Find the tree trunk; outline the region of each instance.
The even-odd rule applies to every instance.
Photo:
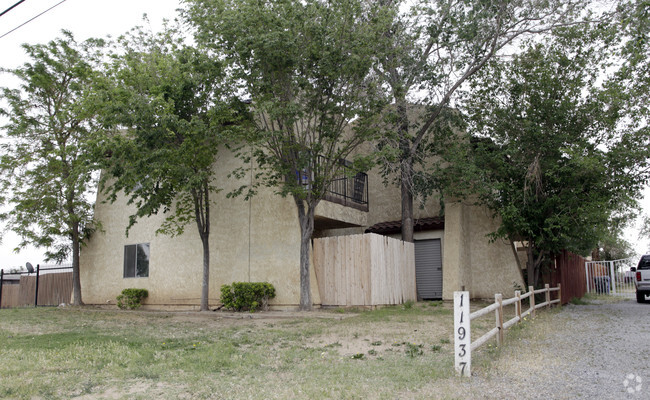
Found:
[[[411,151],[411,142],[409,136],[409,126],[407,104],[405,97],[396,93],[397,112],[399,120],[398,127],[398,133],[400,152],[400,180],[401,202],[401,228],[402,240],[406,242],[413,242],[413,184],[413,157]]]
[[[412,178],[412,166],[407,164],[406,160],[402,162],[401,169],[400,190],[401,188],[401,239],[406,242],[414,242],[413,200],[413,194],[409,183]]]
[[[527,284],[536,288],[539,280],[541,269],[541,265],[544,260],[545,253],[540,251],[536,258],[533,245],[530,244],[532,243],[529,239],[527,247],[527,260],[526,264],[527,270]]]
[[[312,303],[310,283],[310,243],[314,228],[314,210],[316,205],[310,205],[307,201],[307,205],[301,198],[293,197],[297,206],[301,233],[300,260],[300,302],[299,309],[302,311],[311,311],[312,307]]]
[[[79,227],[79,222],[73,222],[72,231],[72,254],[73,284],[73,305],[80,306],[84,304],[82,300],[80,278],[80,266],[79,262],[80,250]]]
[[[209,260],[210,256],[209,247],[209,231],[201,235],[201,239],[203,248],[203,269],[201,301],[200,307],[200,311],[209,311],[209,306],[208,302],[209,296]]]
[[[209,187],[208,182],[204,181],[201,189],[197,190],[193,189],[192,194],[195,210],[195,217],[200,238],[202,243],[203,251],[202,285],[200,305],[200,311],[209,311],[209,262],[210,258],[209,245],[210,223],[210,210]]]
[[[527,248],[527,260],[526,264],[527,270],[527,286],[533,286],[533,288],[536,288],[535,275],[535,263],[533,249],[530,241],[528,241]]]

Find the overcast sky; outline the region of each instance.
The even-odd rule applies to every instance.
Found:
[[[173,19],[177,14],[175,10],[180,7],[180,0],[62,0],[26,0],[0,18],[0,37],[8,32],[55,5],[61,3],[44,14],[0,39],[0,68],[13,68],[24,63],[27,59],[21,47],[21,43],[44,43],[59,35],[62,29],[70,30],[78,41],[93,37],[117,36],[142,23],[142,14],[147,13],[153,30],[159,30],[163,19]],[[19,241],[14,235],[8,234],[0,246],[0,269],[23,265],[28,261],[35,265],[43,262],[42,252],[32,248],[28,248],[15,255],[12,250]],[[638,253],[650,252],[650,240],[638,241],[636,229],[630,229],[627,233],[627,239],[632,242]],[[0,0],[0,13],[10,7],[20,0]],[[646,190],[644,203],[644,212],[650,215],[650,190]],[[1,74],[0,79],[0,86],[11,85],[7,74]]]
[[[61,4],[61,0],[26,0],[13,9],[0,17],[0,36],[1,36],[53,6],[60,4],[49,11],[0,39],[0,68],[14,68],[26,62],[27,58],[21,46],[24,43],[45,43],[60,35],[62,29],[70,30],[79,42],[91,37],[103,38],[109,35],[115,37],[142,23],[142,17],[146,12],[153,30],[159,30],[163,19],[173,19],[177,14],[175,10],[180,7],[180,0],[64,0]],[[27,261],[35,265],[43,262],[42,251],[31,248],[24,249],[17,255],[12,250],[18,243],[18,237],[8,233],[0,246],[0,268],[7,269],[16,266],[24,266]],[[15,84],[7,74],[0,74],[0,86],[14,86]],[[0,13],[1,13],[20,0],[0,0]]]

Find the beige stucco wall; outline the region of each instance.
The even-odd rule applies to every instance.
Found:
[[[81,254],[81,277],[84,302],[91,304],[114,304],[116,296],[126,287],[147,288],[151,294],[144,304],[198,307],[201,290],[202,246],[194,224],[188,225],[184,234],[175,238],[153,234],[163,220],[161,216],[140,220],[132,229],[127,239],[124,234],[129,217],[134,211],[121,197],[115,204],[105,204],[100,194],[96,207],[96,215],[103,225],[103,231],[95,234]],[[210,304],[218,304],[220,285],[237,281],[268,281],[276,287],[277,296],[271,303],[275,306],[297,306],[299,302],[299,264],[300,234],[296,208],[292,199],[279,197],[270,188],[261,188],[249,202],[239,198],[226,198],[227,193],[252,179],[252,175],[239,182],[226,176],[242,162],[225,150],[216,164],[216,185],[224,190],[213,196],[214,202],[211,212],[210,261]],[[501,242],[490,243],[486,235],[496,229],[497,223],[484,209],[459,203],[448,203],[445,208],[445,231],[415,232],[415,239],[441,238],[443,257],[443,299],[451,299],[454,291],[465,287],[473,297],[489,298],[500,292],[509,297],[515,282],[524,286],[509,244]],[[322,200],[316,210],[316,216],[345,223],[344,229],[323,229],[314,233],[315,237],[363,233],[364,228],[380,222],[399,220],[401,216],[400,189],[393,185],[385,186],[377,169],[369,172],[369,211],[365,212]],[[123,278],[124,245],[150,242],[150,265],[148,278]],[[414,205],[414,218],[438,216],[440,212],[438,198],[431,198],[423,208]],[[311,276],[312,301],[318,305],[320,300],[315,274],[312,267]]]
[[[514,285],[524,286],[522,276],[509,243],[501,240],[492,242],[487,235],[495,230],[498,226],[498,221],[493,218],[485,208],[459,203],[446,204],[445,212],[445,229],[443,249],[443,298],[449,300],[453,298],[453,292],[459,290],[469,290],[471,298],[493,298],[495,293],[502,293],[506,298],[514,296]]]
[[[384,181],[378,168],[374,168],[368,173],[369,205],[369,210],[367,220],[368,227],[381,222],[393,221],[397,221],[401,219],[401,197],[400,188],[390,181],[385,186]],[[418,199],[414,200],[413,213],[414,219],[438,216],[440,215],[440,205],[437,196],[433,196],[423,203]]]
[[[95,234],[81,254],[81,276],[84,301],[89,304],[114,304],[116,296],[125,288],[132,287],[149,289],[149,297],[144,304],[159,305],[197,306],[200,301],[202,261],[202,246],[194,224],[187,225],[184,235],[175,238],[153,234],[162,220],[161,215],[140,220],[131,230],[128,239],[124,234],[129,215],[135,210],[121,197],[115,204],[104,204],[101,194],[96,205],[96,215],[103,225],[103,231]],[[297,212],[293,200],[275,195],[272,189],[262,188],[249,202],[239,198],[226,199],[226,193],[244,183],[228,178],[226,174],[241,162],[224,150],[216,164],[216,184],[223,191],[212,195],[214,200],[211,211],[210,258],[210,304],[218,304],[220,285],[237,281],[268,281],[276,287],[277,296],[271,303],[277,306],[299,304],[299,261],[300,239]],[[145,278],[123,278],[124,245],[150,242],[150,257],[149,276]],[[312,270],[312,295],[315,305],[320,303],[315,275]]]
[[[323,200],[319,202],[314,213],[316,218],[321,217],[346,223],[361,226],[367,226],[368,212],[336,203]]]

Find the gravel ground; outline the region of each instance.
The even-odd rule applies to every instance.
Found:
[[[650,303],[639,304],[632,300],[626,300],[608,304],[568,305],[557,311],[545,312],[531,323],[528,329],[510,335],[501,351],[489,365],[489,369],[481,366],[481,357],[489,357],[478,353],[473,354],[473,364],[478,364],[471,379],[457,380],[454,388],[447,388],[445,397],[475,399],[650,399]]]

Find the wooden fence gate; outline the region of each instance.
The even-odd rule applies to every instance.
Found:
[[[399,304],[409,300],[416,301],[414,244],[376,234],[367,234],[319,238],[313,240],[313,263],[321,299],[322,306],[369,306]]]

